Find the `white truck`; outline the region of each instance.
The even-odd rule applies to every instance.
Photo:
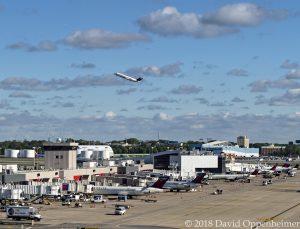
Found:
[[[104,196],[100,195],[94,195],[92,199],[91,200],[92,203],[106,203],[107,200],[102,197]]]
[[[7,206],[6,209],[7,218],[11,218],[17,220],[25,219],[30,220],[40,221],[42,218],[37,209],[33,207],[27,206]]]

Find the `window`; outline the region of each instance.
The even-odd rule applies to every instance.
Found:
[[[56,159],[60,158],[58,157],[60,156],[56,155]]]
[[[60,159],[63,159],[63,155],[62,156],[61,154]]]

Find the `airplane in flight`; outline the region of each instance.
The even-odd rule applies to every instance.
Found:
[[[151,187],[146,187],[118,186],[117,187],[111,186],[95,186],[94,189],[94,194],[107,195],[126,195],[131,197],[134,196],[139,196],[146,195],[152,193],[158,193],[163,192],[162,186],[163,187],[164,186],[168,179],[167,177],[162,177],[157,180]]]
[[[122,73],[117,72],[113,74],[115,74],[115,75],[124,79],[134,82],[138,82],[142,80],[143,78],[142,77],[136,78],[126,75]]]

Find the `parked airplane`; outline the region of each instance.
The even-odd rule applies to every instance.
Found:
[[[163,187],[165,189],[169,189],[171,192],[175,190],[178,192],[182,190],[187,191],[191,191],[189,190],[197,188],[201,184],[204,179],[204,177],[207,175],[204,173],[202,174],[197,176],[194,180],[190,181],[167,181]]]
[[[249,178],[249,174],[210,174],[208,177],[208,179],[213,180],[223,180],[221,179],[226,180],[233,181],[241,179],[245,179]]]
[[[277,164],[273,165],[275,166],[270,167],[266,167],[262,168],[259,172],[260,174],[273,173],[274,173],[277,167]]]
[[[295,167],[290,166],[290,164],[285,164],[281,167],[277,167],[275,171],[278,172],[282,172],[286,173],[290,171],[297,171],[297,170],[299,166],[299,164],[296,164]]]
[[[250,173],[249,177],[252,178],[252,177],[256,177],[259,173],[259,169],[255,169],[252,173]]]
[[[163,178],[159,178],[151,187],[145,187],[119,186],[113,187],[115,186],[95,186],[94,189],[94,194],[107,195],[120,195],[135,196],[139,196],[146,195],[150,193],[156,193],[163,192],[162,188],[168,179],[169,178],[164,177]]]
[[[138,82],[142,80],[144,78],[138,77],[140,78],[135,78],[124,74],[122,73],[117,72],[113,74],[115,74],[115,75],[130,81],[134,82]]]

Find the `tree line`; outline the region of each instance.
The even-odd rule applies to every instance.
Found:
[[[99,141],[94,140],[74,139],[68,138],[70,139],[64,139],[65,142],[76,142],[80,145],[102,145],[107,144],[111,146],[115,154],[151,154],[168,150],[172,150],[180,148],[187,150],[191,150],[190,145],[200,144],[200,145],[205,142],[199,141],[188,141],[181,144],[168,141],[169,140],[156,140],[142,141],[136,138],[130,138],[123,140],[115,140],[108,143],[104,143]],[[27,140],[19,141],[13,140],[11,141],[4,141],[0,142],[0,154],[4,154],[4,149],[37,149],[37,153],[43,153],[43,144],[47,140]],[[282,144],[273,144],[279,146],[285,146],[285,150],[279,152],[275,152],[271,154],[274,156],[300,156],[300,145],[292,144],[294,145]],[[251,146],[249,147],[260,148],[263,146],[269,146],[271,143],[254,143],[249,145]]]

